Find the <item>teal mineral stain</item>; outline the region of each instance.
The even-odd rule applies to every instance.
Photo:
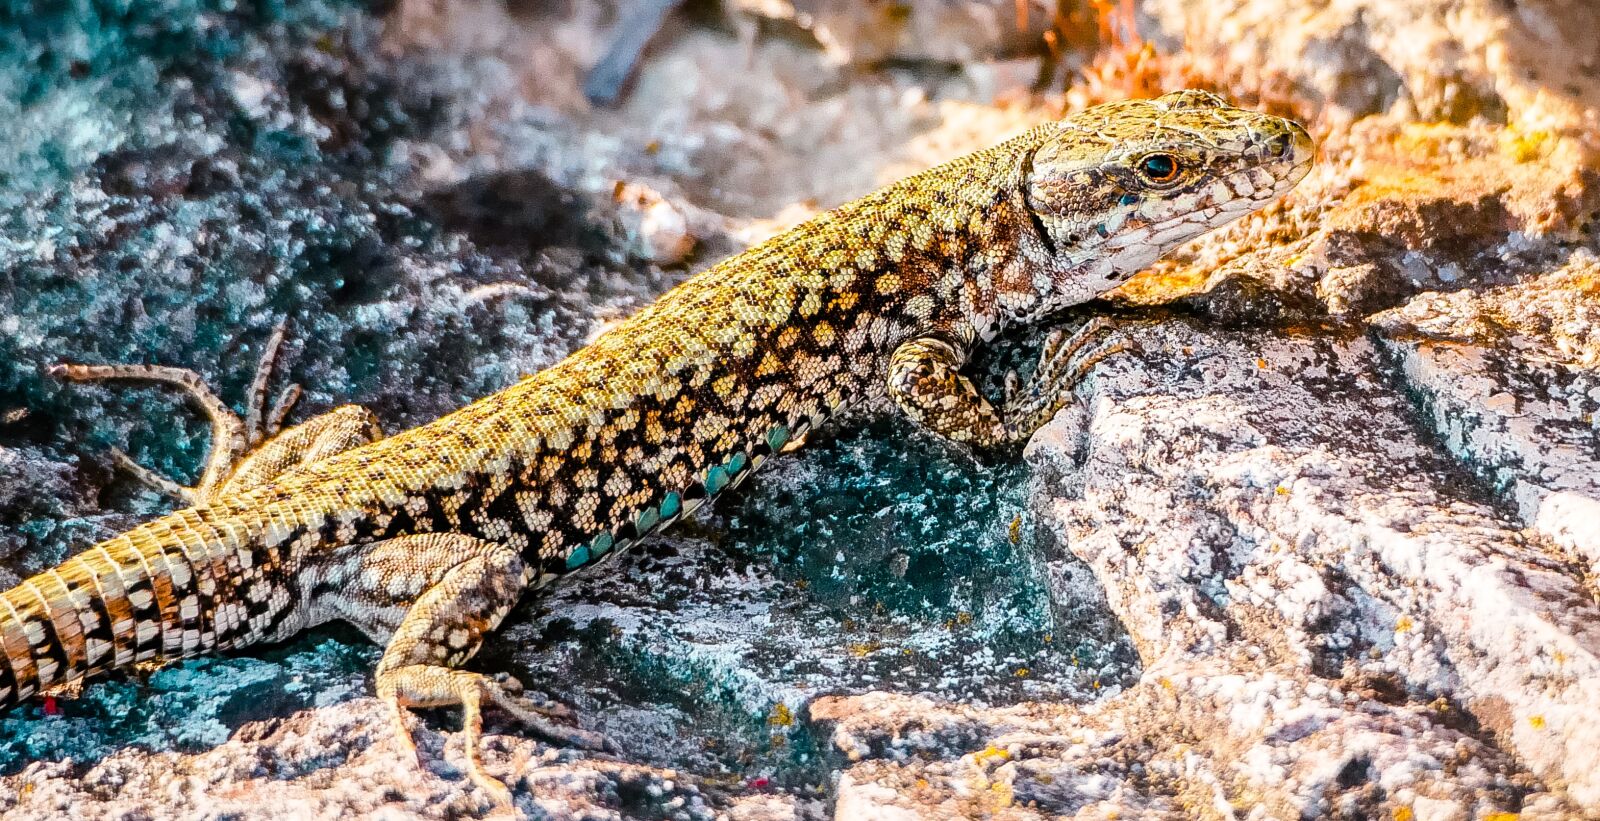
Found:
[[[1069,653],[1078,649],[1068,628],[1057,622],[1048,584],[1030,560],[1031,541],[1011,542],[1011,527],[1027,510],[1028,469],[1019,460],[976,473],[952,453],[933,445],[920,446],[911,459],[904,432],[888,419],[841,433],[823,447],[775,468],[742,500],[729,507],[728,547],[774,557],[774,568],[785,577],[804,581],[805,598],[833,618],[868,623],[859,602],[880,603],[885,629],[895,629],[896,619],[931,631],[963,613],[976,615],[957,632],[960,640],[999,649],[1028,660],[1030,669],[1070,670]],[[1059,641],[1052,644],[1041,637],[1054,631]]]
[[[773,427],[768,433],[766,439],[768,445],[774,453],[778,452],[789,440],[790,432],[787,426],[780,424]]]
[[[591,555],[597,558],[602,556],[612,548],[614,544],[614,538],[612,534],[608,532],[600,535],[594,538],[589,548]]]
[[[679,514],[681,510],[681,497],[679,493],[674,491],[666,494],[660,506],[660,516],[664,519],[669,519]]]
[[[704,484],[708,495],[716,494],[726,487],[730,478],[726,467],[719,466],[708,469],[705,477]]]
[[[566,566],[568,570],[574,570],[589,562],[591,558],[590,550],[588,546],[580,546],[571,552],[566,559]]]

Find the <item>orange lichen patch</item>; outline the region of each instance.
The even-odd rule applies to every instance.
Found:
[[[1208,271],[1172,260],[1161,260],[1145,271],[1136,275],[1108,294],[1109,298],[1135,305],[1155,305],[1170,302],[1182,297],[1203,292],[1208,279]]]
[[[853,657],[862,658],[876,651],[882,647],[878,642],[859,642],[848,645],[847,650]]]
[[[973,613],[962,611],[955,616],[954,620],[957,625],[965,625],[970,624],[973,620]]]
[[[789,707],[784,702],[779,702],[773,708],[767,719],[768,724],[775,727],[789,727],[795,725],[795,717]]]
[[[1508,130],[1501,138],[1503,152],[1519,162],[1530,162],[1550,156],[1559,143],[1559,137],[1555,132],[1548,130],[1538,130],[1522,132]]]
[[[1010,807],[1015,801],[1014,791],[1011,785],[1001,782],[994,782],[989,785],[990,803],[993,809],[998,810]]]
[[[1600,296],[1600,267],[1586,269],[1574,271],[1567,277],[1563,286],[1591,296]]]
[[[983,766],[993,763],[1004,763],[1010,761],[1013,756],[1005,749],[991,745],[982,750],[972,754],[974,763]]]
[[[1561,234],[1577,228],[1600,206],[1600,174],[1593,170],[1598,153],[1582,136],[1543,131],[1526,133],[1500,126],[1407,123],[1397,126],[1375,122],[1351,134],[1351,160],[1358,160],[1361,171],[1341,205],[1326,215],[1329,227],[1390,234],[1411,248],[1423,248],[1472,236],[1500,237],[1512,230],[1533,234]]]

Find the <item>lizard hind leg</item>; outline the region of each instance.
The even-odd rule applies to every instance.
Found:
[[[246,413],[242,417],[226,405],[207,385],[199,373],[190,369],[165,366],[124,364],[94,365],[60,363],[48,369],[50,376],[69,381],[123,381],[162,384],[182,390],[201,408],[211,426],[211,445],[200,477],[194,486],[184,486],[139,464],[120,449],[113,449],[111,455],[119,465],[148,486],[193,505],[206,504],[233,480],[241,462],[278,433],[300,395],[300,385],[288,385],[269,409],[266,402],[267,385],[276,367],[277,356],[285,336],[285,323],[279,322],[266,344],[259,358],[247,399]]]
[[[171,385],[185,391],[199,405],[212,425],[211,447],[201,477],[195,486],[183,486],[141,465],[121,450],[113,449],[112,456],[118,464],[147,485],[192,505],[206,504],[219,496],[264,485],[291,469],[383,437],[376,417],[364,407],[345,405],[289,428],[284,421],[302,394],[299,384],[289,384],[269,407],[266,394],[285,335],[285,324],[278,324],[263,349],[248,394],[245,416],[237,415],[210,390],[197,372],[188,369],[162,366],[58,364],[50,369],[52,376],[73,381],[123,380]]]
[[[463,737],[468,774],[473,782],[505,804],[511,797],[505,785],[485,771],[479,751],[484,702],[498,707],[541,735],[575,747],[599,750],[612,749],[605,737],[551,720],[571,718],[565,707],[543,705],[523,696],[521,685],[509,676],[492,677],[458,668],[478,650],[485,634],[496,627],[527,587],[530,575],[520,555],[510,548],[461,534],[435,533],[400,537],[372,544],[355,545],[336,551],[309,581],[320,617],[348,620],[386,647],[376,672],[377,695],[390,706],[399,742],[415,756],[409,708],[460,706],[463,712]]]
[[[216,488],[215,494],[238,492],[267,484],[290,469],[381,439],[383,434],[376,416],[367,408],[356,405],[343,405],[299,424],[282,430],[239,459],[225,481]]]

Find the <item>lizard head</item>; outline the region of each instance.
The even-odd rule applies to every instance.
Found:
[[[1175,246],[1263,206],[1292,188],[1310,169],[1315,146],[1306,130],[1291,120],[1232,107],[1215,94],[1187,89],[1153,99],[1116,102],[1087,109],[1058,123],[1032,153],[1024,168],[1026,206],[1043,248],[1074,293],[1054,295],[1070,303],[1088,299],[1148,265]]]

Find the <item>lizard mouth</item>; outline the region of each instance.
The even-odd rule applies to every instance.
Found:
[[[1308,137],[1307,148],[1292,147],[1294,153],[1285,164],[1263,164],[1240,170],[1210,184],[1223,187],[1232,194],[1153,220],[1130,218],[1120,226],[1121,230],[1108,238],[1103,246],[1108,250],[1115,251],[1141,245],[1167,249],[1208,231],[1218,228],[1262,207],[1290,190],[1309,173],[1311,154]]]

